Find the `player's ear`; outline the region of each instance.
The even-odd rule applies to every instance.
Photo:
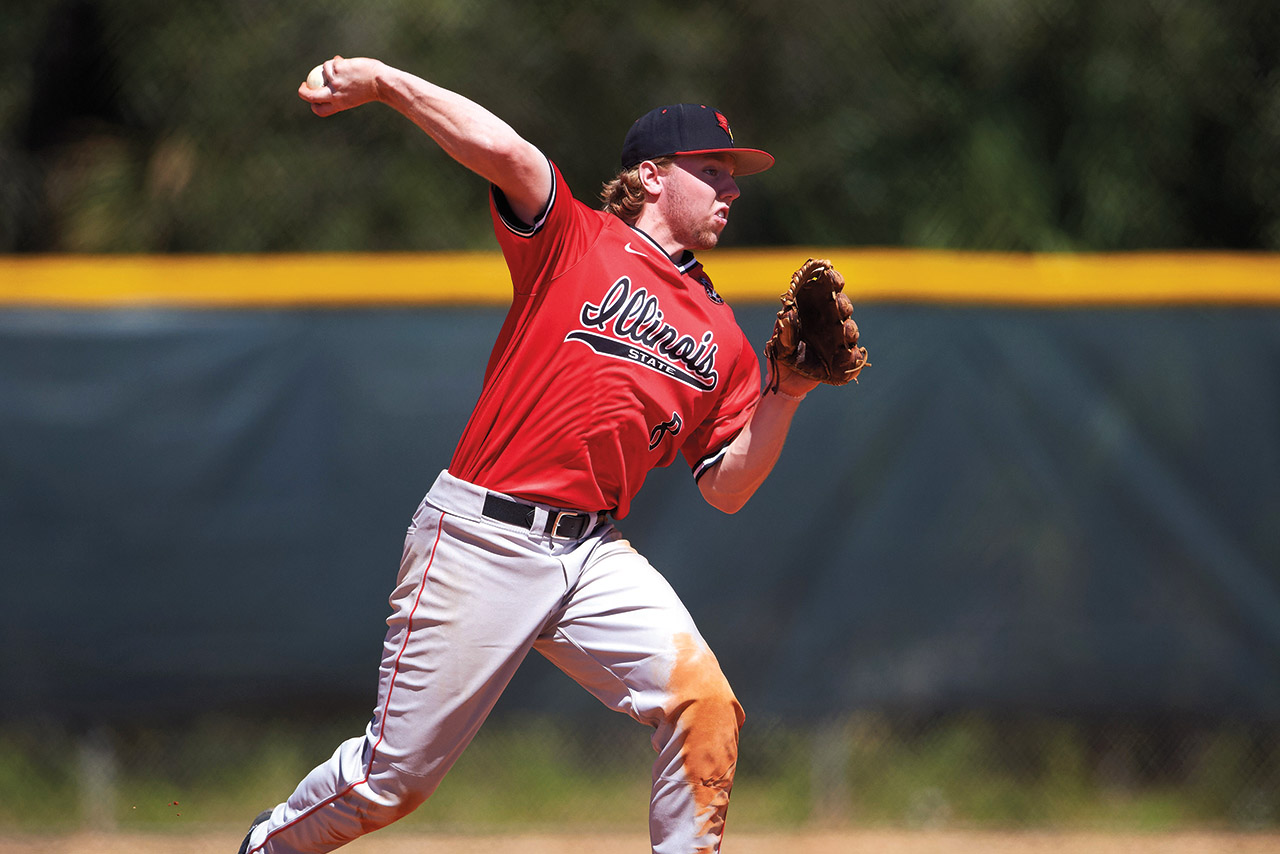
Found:
[[[662,179],[666,172],[650,159],[642,162],[637,166],[637,174],[640,185],[647,194],[655,197],[660,195],[662,190]]]

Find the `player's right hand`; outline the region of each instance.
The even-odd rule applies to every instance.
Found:
[[[301,99],[309,103],[313,112],[318,116],[325,117],[378,99],[377,75],[383,66],[380,61],[367,58],[346,59],[340,56],[336,56],[322,64],[326,85],[313,89],[304,81],[299,87],[298,94]]]

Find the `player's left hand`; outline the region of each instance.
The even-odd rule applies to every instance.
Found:
[[[843,293],[845,284],[843,277],[828,260],[811,258],[793,274],[788,291],[781,296],[782,308],[778,311],[773,332],[764,349],[778,382],[784,377],[783,368],[820,383],[840,385],[856,380],[861,370],[869,365],[866,349],[858,345],[860,331],[852,318],[853,306],[848,296]]]
[[[783,362],[770,363],[768,380],[766,387],[792,397],[802,397],[822,383],[799,373]]]

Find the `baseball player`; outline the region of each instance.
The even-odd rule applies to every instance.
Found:
[[[764,480],[779,455],[798,402],[818,383],[778,361],[762,394],[758,357],[693,253],[715,247],[739,192],[737,179],[770,168],[772,155],[736,145],[725,117],[707,106],[685,104],[661,107],[640,118],[625,136],[620,175],[604,187],[604,211],[576,201],[554,162],[491,113],[462,96],[374,59],[336,57],[323,64],[323,87],[300,86],[299,95],[322,117],[378,100],[408,117],[459,163],[488,181],[494,230],[510,270],[514,298],[489,359],[478,401],[451,459],[412,517],[390,606],[375,711],[365,733],[341,744],[331,758],[307,775],[285,802],[258,817],[241,845],[240,854],[329,851],[406,815],[429,797],[475,734],[528,651],[536,649],[606,705],[650,727],[655,751],[650,816],[652,851],[667,854],[719,851],[744,714],[710,649],[672,588],[616,529],[650,470],[684,457],[705,500],[727,513],[738,510]]]

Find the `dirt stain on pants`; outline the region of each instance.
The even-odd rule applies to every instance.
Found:
[[[681,765],[695,800],[698,837],[716,839],[715,846],[698,849],[709,854],[719,847],[737,763],[739,731],[746,717],[712,652],[700,639],[686,633],[675,636],[677,655],[668,686],[670,700],[665,712],[675,731],[675,738],[680,744]]]

